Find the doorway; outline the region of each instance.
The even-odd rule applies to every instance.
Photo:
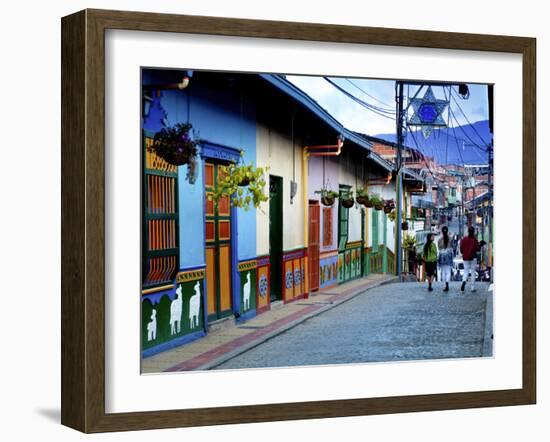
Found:
[[[309,224],[308,253],[309,277],[310,291],[317,291],[319,288],[319,265],[320,243],[320,206],[318,201],[309,201]]]
[[[231,232],[231,225],[232,221],[229,195],[220,198],[216,206],[210,196],[215,192],[218,180],[225,172],[224,164],[209,161],[205,163],[204,177],[205,187],[205,235],[207,302],[208,319],[211,321],[232,315],[231,252],[232,243]]]
[[[269,242],[270,274],[271,287],[270,294],[270,301],[282,300],[282,275],[283,241],[283,204],[282,206],[283,183],[282,178],[270,175],[269,187],[270,191],[269,214]]]

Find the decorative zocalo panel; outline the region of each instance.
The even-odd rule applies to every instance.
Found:
[[[190,335],[204,332],[203,312],[204,306],[203,296],[204,288],[204,279],[192,279],[177,284],[174,298],[166,294],[156,299],[147,297],[142,300],[142,348],[145,352],[160,348],[164,348],[168,345],[181,343],[183,338]]]
[[[200,280],[204,279],[206,275],[205,269],[203,268],[201,269],[197,269],[179,272],[176,277],[176,282],[178,283],[182,283],[191,281]]]
[[[258,262],[254,259],[255,260],[249,260],[240,262],[238,265],[238,271],[241,272],[249,270],[254,269],[258,266]]]
[[[247,313],[256,309],[256,298],[257,278],[257,274],[254,266],[246,270],[240,271],[240,315]]]
[[[322,289],[334,286],[338,283],[338,254],[334,252],[334,254],[323,257],[320,260],[320,273],[319,271],[320,279],[320,288]]]

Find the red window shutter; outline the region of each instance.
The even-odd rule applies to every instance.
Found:
[[[329,246],[333,243],[332,232],[332,207],[324,207],[323,210],[323,246]]]

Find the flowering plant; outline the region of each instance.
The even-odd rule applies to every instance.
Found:
[[[178,166],[188,164],[187,178],[189,182],[194,183],[196,178],[196,174],[198,147],[200,143],[197,132],[192,130],[192,126],[189,122],[184,124],[180,123],[170,127],[165,127],[155,134],[152,145],[148,149],[170,164]]]

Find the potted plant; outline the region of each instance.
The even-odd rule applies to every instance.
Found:
[[[217,203],[221,197],[229,196],[231,201],[231,205],[241,208],[247,211],[252,203],[255,208],[259,208],[261,203],[269,200],[269,198],[264,192],[266,182],[264,176],[264,172],[269,168],[256,167],[251,163],[247,165],[240,163],[238,164],[232,163],[225,168],[225,173],[218,176],[217,189],[210,197]]]
[[[367,207],[372,207],[372,205],[369,206],[367,205],[370,201],[369,195],[367,189],[365,188],[358,188],[356,191],[356,195],[355,199],[358,204],[361,204]]]
[[[233,172],[236,174],[236,178],[239,178],[238,187],[244,187],[249,186],[251,182],[253,182],[256,178],[256,170],[252,164],[244,165],[236,167]]]
[[[199,142],[197,133],[193,130],[193,136],[191,136],[192,126],[190,123],[180,124],[164,128],[155,134],[153,142],[148,150],[153,152],[168,163],[177,166],[194,163],[197,155]]]
[[[370,196],[370,199],[376,211],[377,210],[382,210],[384,207],[384,200],[377,195],[375,194]]]
[[[315,193],[319,193],[321,196],[321,203],[325,206],[332,206],[334,203],[336,198],[339,196],[337,192],[330,190],[326,189],[322,189],[319,191],[315,191]]]
[[[416,248],[416,239],[413,235],[405,234],[404,233],[403,240],[403,248],[408,250],[412,250]]]
[[[348,190],[341,191],[340,196],[340,202],[344,208],[352,208],[355,202],[353,196],[353,191],[352,191],[348,189]]]
[[[395,208],[395,201],[393,200],[384,200],[384,211],[387,215],[388,214]]]

